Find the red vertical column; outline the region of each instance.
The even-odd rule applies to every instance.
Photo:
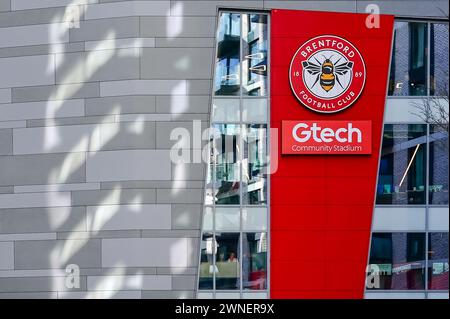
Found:
[[[347,121],[372,120],[372,153],[368,155],[281,155],[281,150],[272,156],[278,156],[278,169],[271,178],[271,298],[362,298],[364,293],[365,273],[370,235],[383,121],[393,28],[393,16],[379,15],[379,28],[370,28],[366,26],[367,15],[361,14],[279,10],[272,10],[271,23],[271,127],[281,129],[281,120],[343,120]],[[289,68],[292,57],[300,46],[310,39],[322,35],[335,35],[348,40],[359,50],[366,64],[366,82],[362,94],[354,104],[342,112],[330,114],[317,113],[304,107],[292,93],[289,80]],[[278,145],[282,145],[280,133]]]

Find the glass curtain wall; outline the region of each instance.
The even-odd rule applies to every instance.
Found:
[[[398,123],[385,124],[380,161],[376,198],[376,203],[380,211],[385,209],[393,214],[401,213],[407,207],[411,209],[402,221],[406,228],[413,223],[412,218],[418,218],[414,212],[423,212],[425,225],[416,230],[381,230],[372,232],[366,292],[403,292],[407,291],[425,293],[426,297],[431,293],[448,293],[448,231],[437,230],[433,214],[448,208],[449,197],[448,189],[449,146],[448,142],[449,126],[441,123]],[[419,103],[444,103],[448,105],[449,62],[448,57],[449,33],[448,23],[444,22],[410,21],[400,20],[395,22],[392,57],[388,93],[391,98],[415,99]],[[372,276],[376,271],[379,275],[379,285],[375,288]],[[412,108],[410,113],[421,113]],[[393,216],[394,224],[397,217]],[[413,105],[417,102],[407,102]]]
[[[377,232],[372,234],[372,238],[369,262],[369,266],[373,273],[375,270],[379,275],[379,280],[376,284],[373,279],[372,286],[367,288],[367,291],[380,290],[396,290],[400,291],[409,290],[448,291],[449,287],[449,265],[448,242],[448,232],[403,232],[387,233]]]
[[[449,28],[448,23],[439,23],[396,21],[394,28],[394,36],[390,75],[389,86],[389,96],[448,96],[449,68],[448,52],[449,38]]]
[[[448,170],[449,158],[448,129],[445,125],[427,124],[385,124],[381,154],[377,189],[376,200],[376,205],[448,205],[449,196],[448,189]]]
[[[448,179],[449,153],[448,126],[435,124],[385,124],[380,163],[376,199],[376,204],[380,207],[390,207],[394,205],[400,208],[409,206],[421,207],[426,212],[427,220],[431,219],[429,213],[431,208],[448,207]],[[448,275],[449,271],[448,256],[448,232],[437,232],[429,230],[421,232],[376,232],[372,233],[368,273],[377,271],[379,275],[379,286],[367,287],[367,291],[373,291],[382,290],[391,291],[395,290],[402,291],[408,290],[433,292],[440,291],[448,292]],[[412,213],[411,218],[416,218]]]
[[[209,133],[210,151],[206,184],[200,251],[198,298],[268,298],[268,220],[269,216],[268,199],[268,74],[269,68],[268,63],[269,15],[262,13],[226,11],[219,13],[217,35],[214,85],[211,114],[211,125]]]

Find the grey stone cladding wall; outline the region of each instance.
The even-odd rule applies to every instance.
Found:
[[[174,127],[183,127],[192,132],[192,119],[200,120],[204,128],[208,126],[215,30],[217,7],[265,9],[280,8],[354,12],[364,12],[366,5],[375,1],[189,1],[41,0],[0,0],[0,298],[195,298],[205,168],[203,163],[172,164],[169,157],[171,145],[170,132]],[[447,1],[379,1],[382,12],[410,16],[442,16],[448,9]],[[80,288],[69,288],[66,283],[66,267],[72,263],[80,267]]]

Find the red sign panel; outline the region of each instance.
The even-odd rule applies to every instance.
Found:
[[[284,10],[273,9],[271,15],[270,63],[271,99],[270,114],[271,128],[282,132],[277,144],[282,146],[282,152],[271,152],[272,161],[278,163],[277,171],[271,175],[270,202],[271,215],[270,242],[270,298],[363,298],[377,176],[390,59],[394,17],[389,15],[375,16],[379,23],[375,26],[370,23],[374,19],[367,14]],[[318,155],[296,156],[283,154],[312,154]]]
[[[372,150],[371,121],[282,121],[282,154],[350,154],[354,155],[361,154],[371,154]]]

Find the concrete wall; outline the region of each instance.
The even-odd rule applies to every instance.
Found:
[[[363,12],[366,5],[377,1],[197,1],[35,0],[0,0],[0,298],[149,298],[194,297],[196,281],[204,174],[203,164],[171,164],[168,151],[173,144],[169,137],[172,128],[183,127],[191,131],[193,118],[202,121],[204,127],[208,125],[216,6],[262,9],[279,8]],[[442,16],[448,13],[448,2],[440,1],[379,1],[382,12],[408,16]],[[80,267],[81,281],[79,290],[66,287],[65,267],[75,263]],[[80,12],[80,21],[72,22],[71,15]]]

